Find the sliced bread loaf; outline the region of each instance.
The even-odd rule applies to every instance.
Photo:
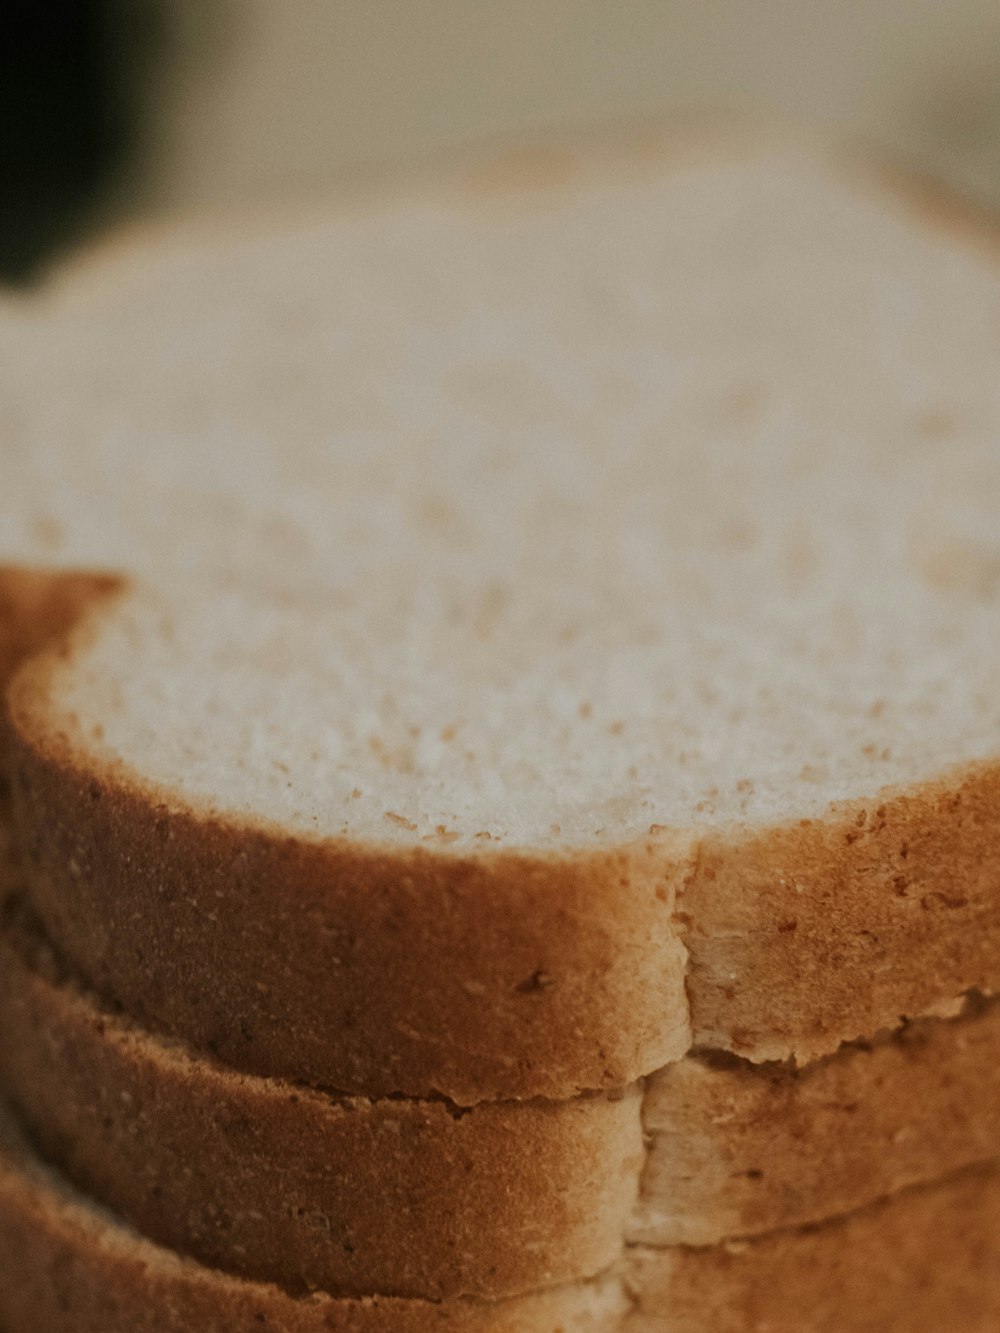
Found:
[[[679,1056],[693,1040],[763,1059],[819,1055],[1000,978],[1000,709],[992,670],[1000,645],[997,271],[900,203],[790,147],[672,162],[662,143],[548,157],[529,185],[476,175],[271,237],[175,238],[55,297],[34,328],[29,407],[0,528],[0,550],[21,556],[48,533],[51,559],[109,559],[148,580],[93,619],[65,656],[23,671],[9,702],[33,893],[49,933],[102,991],[241,1067],[371,1095],[440,1093],[463,1103],[622,1086]],[[247,566],[244,583],[187,575]]]

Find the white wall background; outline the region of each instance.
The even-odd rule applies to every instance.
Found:
[[[764,107],[865,135],[988,201],[1000,203],[1000,0],[174,0],[157,113],[148,130],[145,206],[157,210],[318,191],[347,164],[398,160],[454,143],[531,127],[584,124],[693,106]]]

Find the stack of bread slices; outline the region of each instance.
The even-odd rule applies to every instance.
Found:
[[[1000,282],[986,229],[901,192],[874,169],[792,142],[646,132],[624,142],[538,146],[357,193],[297,222],[185,224],[80,262],[40,295],[0,310],[0,662],[5,710],[0,997],[0,1321],[4,1333],[382,1333],[717,1333],[984,1332],[1000,1327],[1000,946]]]

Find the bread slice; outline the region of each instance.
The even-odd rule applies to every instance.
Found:
[[[109,1205],[153,1239],[225,1270],[291,1287],[445,1298],[461,1295],[498,1296],[605,1270],[619,1257],[623,1237],[633,1244],[698,1246],[823,1221],[993,1157],[1000,1146],[1000,1003],[971,999],[960,1016],[924,1020],[872,1044],[850,1048],[800,1071],[705,1054],[673,1064],[618,1100],[600,1096],[564,1103],[485,1104],[464,1113],[440,1102],[338,1100],[287,1084],[234,1073],[112,1012],[68,978],[22,911],[12,911],[0,948],[0,1080],[43,1152],[89,1194]]]
[[[103,992],[237,1066],[368,1095],[440,1093],[460,1103],[625,1086],[700,1044],[756,1059],[813,1058],[1000,978],[1000,715],[992,672],[1000,644],[995,265],[899,201],[791,146],[672,160],[663,140],[614,150],[534,155],[526,168],[447,182],[277,235],[177,236],[58,293],[33,328],[30,406],[0,539],[13,555],[47,532],[51,559],[111,561],[147,579],[92,620],[65,656],[24,670],[9,703],[34,897],[51,937]]]
[[[11,1118],[0,1115],[0,1251],[6,1260],[0,1285],[0,1319],[6,1333],[235,1333],[262,1326],[286,1333],[417,1333],[442,1329],[452,1333],[781,1333],[869,1333],[874,1327],[892,1333],[990,1333],[1000,1316],[1000,1182],[995,1167],[972,1170],[815,1229],[774,1235],[755,1242],[705,1249],[630,1249],[615,1274],[498,1303],[334,1298],[320,1294],[294,1297],[278,1288],[225,1275],[152,1244],[68,1187],[34,1156]]]

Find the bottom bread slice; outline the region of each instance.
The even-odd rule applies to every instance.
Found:
[[[0,1110],[0,1327],[7,1333],[242,1333],[258,1329],[284,1333],[639,1333],[993,1333],[1000,1324],[1000,1168],[995,1163],[968,1169],[933,1185],[918,1187],[842,1219],[805,1229],[714,1247],[628,1248],[616,1270],[602,1277],[497,1302],[292,1296],[273,1286],[228,1276],[153,1244],[69,1187],[35,1157],[10,1115]]]

